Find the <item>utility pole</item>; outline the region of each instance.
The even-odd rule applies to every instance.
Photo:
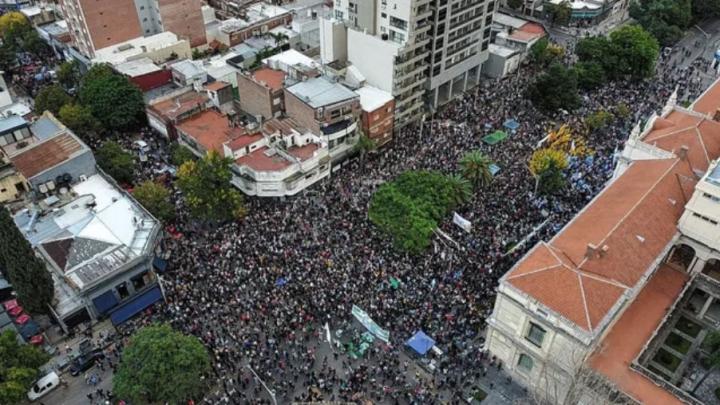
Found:
[[[278,405],[278,404],[275,391],[270,389],[265,383],[259,376],[252,367],[248,364],[246,367],[250,370],[255,377],[261,384],[268,393],[273,401],[273,405]]]

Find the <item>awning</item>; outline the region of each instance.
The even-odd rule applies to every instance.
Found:
[[[514,119],[507,119],[503,124],[503,126],[509,130],[513,131],[513,132],[517,130],[519,127],[520,126],[519,122]]]
[[[22,337],[26,340],[28,340],[32,337],[36,335],[40,332],[40,329],[37,323],[31,320],[24,325],[20,328],[20,333]]]
[[[162,294],[159,287],[155,287],[147,291],[134,297],[129,301],[111,313],[110,317],[113,325],[117,325],[121,324],[154,303],[162,299]]]
[[[420,355],[423,356],[435,345],[435,341],[424,333],[423,331],[417,331],[405,344],[411,348]]]
[[[109,290],[92,300],[95,307],[99,314],[103,315],[107,313],[111,309],[118,305],[118,301],[112,290]]]

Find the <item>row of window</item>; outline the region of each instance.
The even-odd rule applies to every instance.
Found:
[[[715,220],[697,213],[693,213],[693,216],[700,219],[713,225],[718,225],[718,221]]]

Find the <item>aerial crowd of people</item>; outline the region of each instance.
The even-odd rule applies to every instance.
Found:
[[[503,368],[483,347],[485,321],[492,311],[498,279],[538,240],[548,240],[600,191],[612,175],[615,156],[636,122],[661,109],[677,85],[680,100],[693,100],[702,90],[701,74],[708,72],[708,62],[702,61],[685,68],[677,67],[675,54],[662,55],[656,77],[641,82],[614,82],[584,95],[580,110],[550,117],[537,111],[524,94],[533,75],[532,66],[497,82],[485,82],[423,121],[400,131],[390,145],[362,159],[357,159],[304,193],[288,199],[248,199],[249,212],[246,218],[212,227],[189,218],[181,193],[173,188],[177,215],[172,231],[160,244],[170,266],[161,278],[168,303],[157,304],[152,315],[130,323],[127,331],[154,320],[168,322],[179,330],[199,337],[211,351],[216,381],[207,403],[271,403],[270,389],[279,403],[316,400],[353,401],[371,400],[378,403],[436,403],[468,390],[486,375],[488,368]],[[439,226],[448,238],[435,237],[430,248],[420,256],[402,253],[366,217],[373,190],[406,170],[430,169],[450,173],[459,171],[458,162],[464,153],[478,149],[490,156],[500,169],[489,186],[476,190],[471,201],[457,212],[473,224],[470,233],[458,227],[449,218]],[[534,193],[535,182],[527,166],[529,157],[550,129],[565,123],[582,132],[584,116],[602,109],[615,113],[611,124],[585,135],[594,155],[570,163],[565,191],[548,197]],[[377,339],[362,357],[352,358],[339,343],[364,331],[350,313],[353,305],[363,309],[391,335],[388,345]],[[433,338],[442,352],[434,374],[417,367],[418,362],[404,351],[405,341],[420,329]],[[144,139],[152,145],[151,157],[137,169],[138,182],[155,176],[158,168],[169,162],[166,144],[146,131]],[[512,118],[521,125],[504,141],[490,146],[480,140]],[[618,114],[619,105],[629,106],[630,114]],[[325,324],[331,333],[332,343],[326,339]]]

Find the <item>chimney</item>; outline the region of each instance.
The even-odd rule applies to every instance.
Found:
[[[594,259],[596,256],[598,249],[594,244],[588,242],[585,257],[589,259]]]
[[[689,147],[685,145],[682,145],[678,153],[678,157],[682,160],[684,161],[687,160],[688,156]]]
[[[609,246],[607,245],[603,245],[600,251],[600,257],[602,257],[606,256],[609,251]]]

